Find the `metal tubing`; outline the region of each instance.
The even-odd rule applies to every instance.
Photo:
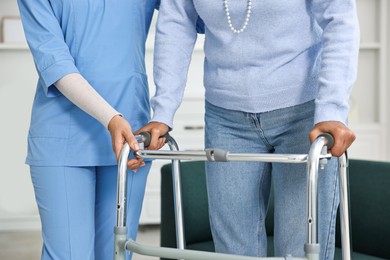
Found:
[[[128,240],[126,244],[126,249],[138,254],[159,257],[171,259],[175,259],[198,260],[202,259],[213,260],[267,260],[265,259],[284,260],[288,259],[291,260],[307,260],[307,258],[285,257],[267,257],[269,258],[261,257],[255,257],[234,255],[219,253],[209,252],[190,250],[186,249],[186,250],[170,248],[149,246],[141,245],[137,243],[132,240]]]
[[[126,251],[124,245],[126,241],[127,232],[126,223],[126,214],[127,176],[127,162],[130,151],[129,144],[125,143],[121,151],[118,161],[117,187],[116,212],[116,225],[114,229],[114,260],[126,260]]]
[[[125,242],[126,242],[127,236],[125,235],[115,235],[114,240],[114,260],[125,260],[126,258],[126,250],[124,246]]]
[[[173,150],[175,151],[159,150],[141,150],[136,153],[138,157],[145,158],[159,159],[176,160],[204,160],[202,161],[208,160],[204,151],[181,151]],[[169,144],[169,139],[168,141],[168,146]]]
[[[114,231],[114,260],[125,260],[126,258],[126,253],[125,244],[127,240],[127,228],[125,227],[123,228],[115,228]]]
[[[290,163],[303,163],[307,162],[308,155],[304,154],[268,154],[232,153],[228,153],[227,157],[227,161],[248,161],[267,162]],[[140,150],[136,155],[142,158],[164,159],[189,160],[195,160],[208,161],[205,151],[169,151],[147,150]],[[323,154],[319,155],[319,159],[328,159],[332,156],[329,154],[321,155]]]
[[[349,209],[348,205],[349,205],[348,191],[347,168],[348,163],[346,154],[343,154],[339,159],[340,183],[340,224],[341,232],[342,254],[342,260],[351,260],[351,249],[350,236],[349,213]]]
[[[326,139],[323,137],[319,137],[311,145],[308,157],[307,168],[307,174],[308,172],[307,181],[307,244],[318,244],[317,233],[317,218],[318,186],[318,175],[319,163],[321,152],[325,144]]]
[[[185,249],[185,236],[184,229],[183,210],[181,182],[180,169],[180,165],[179,160],[172,160],[172,172],[173,190],[174,206],[175,216],[176,232],[177,248],[181,249]],[[178,146],[176,142],[173,138],[169,136],[167,142],[172,152],[173,151],[177,151],[179,150]]]
[[[117,205],[116,213],[117,211],[116,218],[116,227],[125,227],[126,225],[126,206],[127,184],[127,162],[130,151],[130,146],[126,143],[125,143],[121,151],[118,162],[118,166],[117,187]]]
[[[295,154],[242,154],[233,154],[233,153],[228,155],[228,160],[233,161],[247,161],[264,162],[268,162],[273,163],[271,162],[286,163],[303,163],[307,161],[307,155]]]
[[[181,191],[180,170],[179,160],[200,160],[207,161],[206,152],[202,151],[179,152],[178,147],[174,139],[168,136],[168,145],[172,151],[163,151],[141,150],[136,154],[143,158],[166,159],[172,159],[172,169],[176,224],[177,241],[178,249],[144,246],[138,244],[131,240],[127,241],[124,247],[123,235],[117,232],[115,245],[118,250],[120,257],[115,259],[122,260],[123,251],[130,250],[139,254],[170,258],[223,260],[235,259],[239,260],[284,259],[300,260],[304,259],[317,260],[319,256],[316,249],[319,246],[317,236],[318,170],[322,159],[329,159],[332,155],[326,154],[326,149],[323,149],[326,144],[326,139],[322,137],[317,138],[312,144],[308,155],[304,154],[288,154],[284,155],[256,154],[236,154],[226,153],[226,161],[250,161],[269,162],[292,163],[307,163],[307,187],[308,191],[307,202],[307,244],[305,245],[306,257],[302,258],[286,257],[263,258],[231,255],[189,250],[184,250],[185,244],[182,201]],[[340,195],[343,256],[343,260],[350,260],[349,222],[347,180],[346,171],[347,163],[346,154],[340,158]],[[127,162],[130,151],[128,144],[125,144],[120,154],[118,165],[117,198],[117,221],[116,230],[122,230],[126,224],[126,206],[127,172]]]

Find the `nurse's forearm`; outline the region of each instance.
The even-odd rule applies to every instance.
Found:
[[[93,117],[97,120],[107,128],[110,121],[114,116],[120,114],[109,104],[96,91],[80,74],[76,73],[72,73],[67,75],[60,79],[54,84],[61,93],[66,97],[73,103],[81,109]]]

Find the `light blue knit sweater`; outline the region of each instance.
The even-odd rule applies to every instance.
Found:
[[[156,33],[154,68],[154,77],[157,90],[152,102],[154,113],[152,121],[162,122],[172,127],[174,115],[182,99],[193,48],[197,38],[196,21],[199,15],[205,23],[205,43],[204,84],[206,91],[206,100],[215,105],[228,109],[257,113],[293,106],[315,99],[316,103],[315,123],[323,121],[338,121],[346,123],[349,108],[348,101],[353,83],[356,79],[359,41],[359,32],[355,0],[252,0],[252,11],[247,29],[238,35],[230,30],[222,0],[162,0],[160,7]],[[247,0],[229,0],[231,21],[236,28],[240,28],[244,23],[247,5]]]

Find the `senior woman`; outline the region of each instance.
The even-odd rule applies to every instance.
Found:
[[[181,102],[186,83],[187,72],[197,35],[196,22],[200,16],[205,23],[205,42],[204,81],[206,105],[205,120],[205,148],[220,148],[233,152],[256,153],[308,153],[311,143],[320,133],[327,132],[334,136],[336,142],[330,152],[335,156],[340,156],[354,141],[356,135],[347,127],[348,101],[353,84],[356,79],[359,37],[355,0],[284,0],[280,1],[266,0],[253,1],[223,0],[162,0],[157,25],[154,71],[157,94],[152,98],[153,118],[143,129],[153,133],[151,148],[157,147],[157,138],[173,127],[174,114]],[[275,256],[303,256],[306,237],[306,170],[304,165],[289,165],[277,163],[242,163],[238,162],[218,163],[205,163],[211,228],[216,251],[241,255],[266,256],[266,233],[264,224],[272,179],[275,195]],[[337,160],[332,159],[319,177],[319,227],[320,259],[333,259],[335,243],[335,220],[339,200],[338,189]]]

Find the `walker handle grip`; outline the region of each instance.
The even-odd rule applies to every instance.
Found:
[[[142,132],[138,134],[141,135],[142,135],[144,140],[143,141],[145,147],[148,147],[150,144],[151,138],[151,134],[148,132]],[[161,137],[167,138],[166,139],[165,143],[169,142],[168,141],[168,137],[170,137],[169,133],[164,134],[166,135],[160,136]]]
[[[323,133],[318,136],[319,137],[323,137],[327,140],[326,144],[328,149],[331,149],[333,147],[334,143],[334,137],[329,133]]]

